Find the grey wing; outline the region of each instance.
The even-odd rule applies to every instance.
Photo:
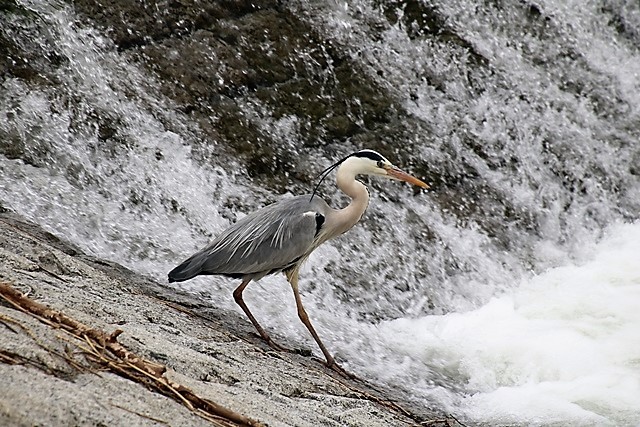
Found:
[[[174,270],[170,275],[170,281],[173,275],[175,281],[185,280],[198,274],[222,274],[239,277],[249,275],[259,278],[267,274],[283,270],[293,265],[312,251],[314,239],[324,219],[321,204],[309,202],[309,196],[299,196],[270,205],[240,220],[218,237],[206,247]]]

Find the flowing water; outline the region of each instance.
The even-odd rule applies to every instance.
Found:
[[[414,158],[433,167],[434,191],[413,195],[407,187],[389,181],[376,186],[364,221],[345,236],[318,249],[300,274],[304,301],[325,343],[350,370],[408,395],[417,404],[444,408],[467,422],[491,425],[640,425],[640,32],[640,6],[632,2],[457,2],[292,2],[287,5],[359,64],[404,110],[415,131],[404,143],[413,147]],[[38,17],[12,16],[4,37],[27,40],[35,62],[52,54],[65,60],[52,72],[56,84],[32,85],[19,78],[2,78],[0,89],[0,132],[5,148],[0,156],[0,203],[93,253],[165,282],[166,272],[238,217],[266,203],[288,196],[270,191],[244,174],[244,168],[213,140],[202,145],[200,126],[157,91],[158,81],[99,32],[78,20],[73,10],[60,2],[21,2]],[[265,278],[248,288],[245,298],[263,324],[277,336],[315,348],[297,317],[289,287],[281,276]],[[258,100],[247,98],[240,104],[246,114],[263,117],[257,124],[273,138],[296,149],[299,132],[295,117],[270,118]],[[185,282],[182,288],[199,293],[213,304],[233,308],[229,279],[211,277]],[[435,9],[445,31],[427,38],[427,15]],[[447,181],[459,164],[473,171],[461,186]],[[335,160],[320,152],[317,171]],[[454,33],[457,43],[441,41]],[[96,126],[97,115],[109,121]]]

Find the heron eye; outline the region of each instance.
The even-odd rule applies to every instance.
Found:
[[[384,164],[383,161],[378,161],[377,163],[377,167],[382,168],[383,168]]]

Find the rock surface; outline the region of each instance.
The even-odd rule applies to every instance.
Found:
[[[168,378],[189,388],[201,396],[269,426],[392,426],[415,425],[428,419],[444,419],[427,425],[452,425],[452,420],[414,408],[413,415],[392,403],[389,397],[361,381],[348,381],[330,372],[317,360],[299,355],[271,351],[250,330],[250,324],[235,313],[208,306],[195,297],[148,280],[120,266],[86,256],[78,249],[9,213],[0,214],[0,282],[7,283],[32,299],[108,335],[118,328],[124,331],[117,340],[128,349],[147,359],[166,365]],[[106,369],[99,369],[78,351],[80,342],[62,330],[54,328],[0,299],[0,362],[0,375],[3,379],[3,390],[0,400],[0,425],[24,426],[111,425],[143,426],[160,425],[211,425],[207,421],[177,401]]]

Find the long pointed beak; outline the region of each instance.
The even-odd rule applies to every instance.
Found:
[[[415,177],[399,169],[391,166],[385,168],[386,171],[389,177],[407,182],[414,185],[418,186],[422,188],[428,189],[429,187],[427,184]]]

